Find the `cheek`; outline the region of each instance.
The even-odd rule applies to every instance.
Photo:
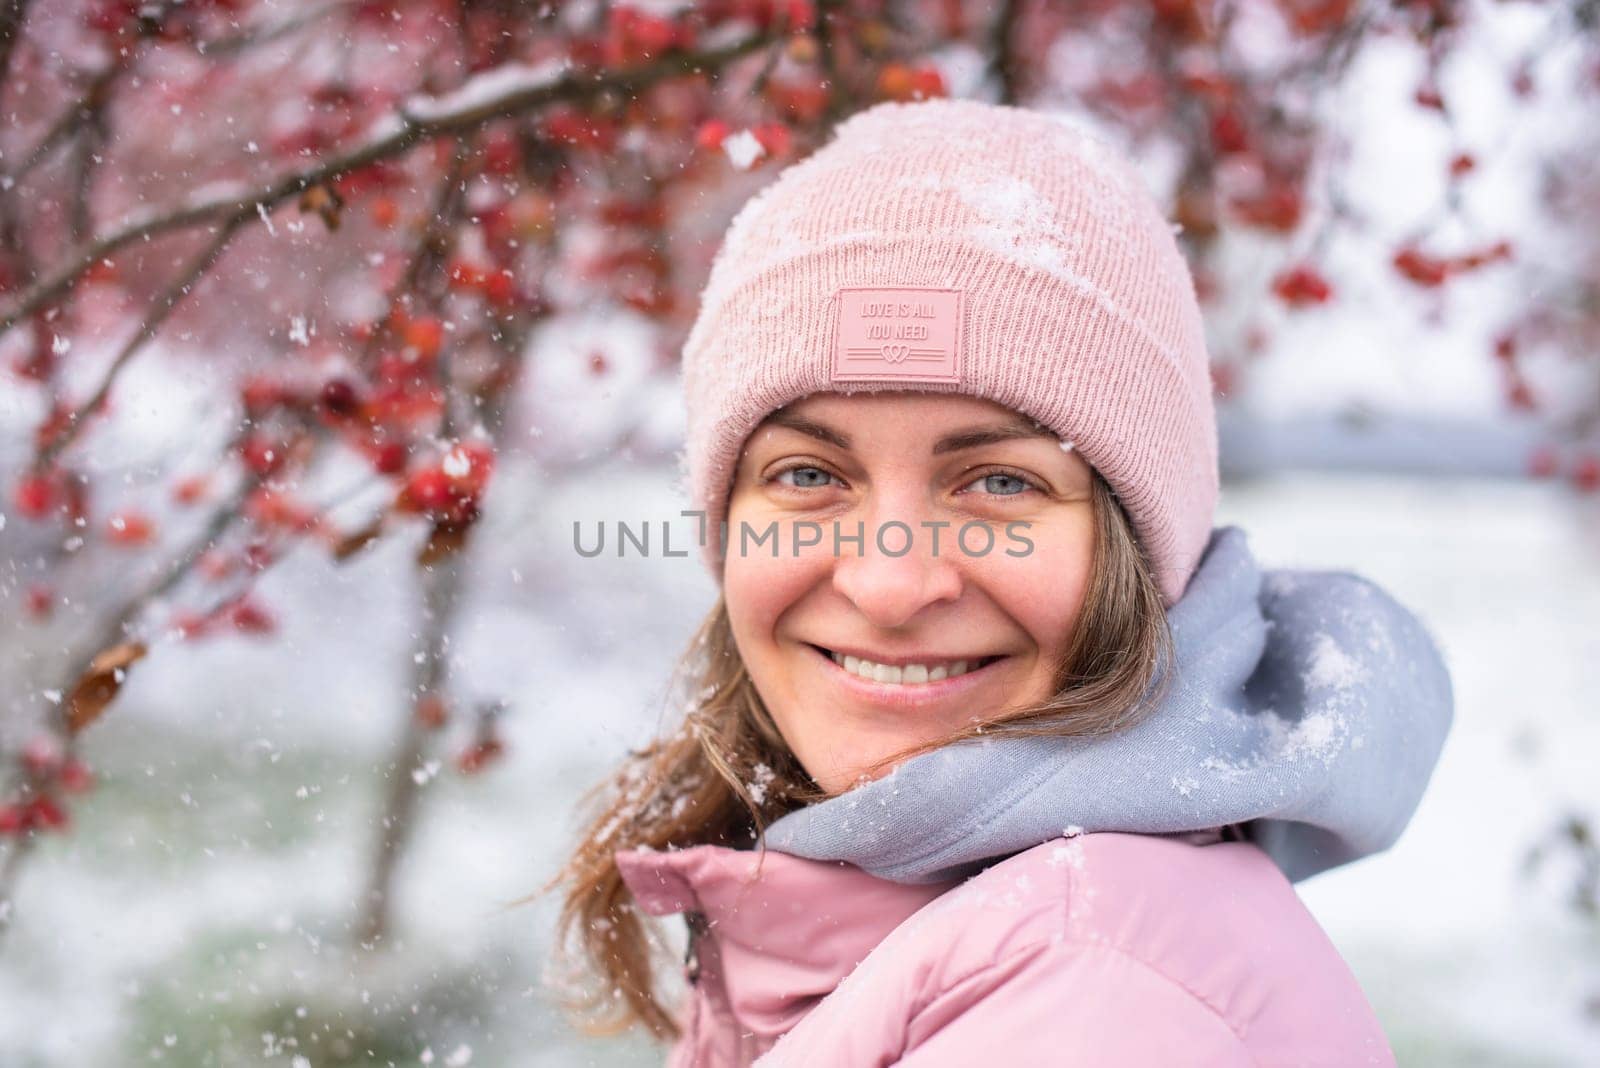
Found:
[[[1044,656],[1052,658],[1063,656],[1073,634],[1086,595],[1093,562],[1093,526],[1085,517],[1074,517],[1069,521],[1036,525],[1023,533],[1033,545],[1022,557],[1012,557],[997,553],[999,558],[986,566],[985,588],[1005,612],[1026,632]],[[1023,545],[1004,541],[1001,545],[1022,551]]]
[[[799,601],[825,577],[825,569],[814,556],[792,557],[788,532],[778,541],[776,557],[770,541],[759,546],[751,542],[748,554],[741,554],[735,533],[737,528],[735,519],[730,525],[730,544],[724,564],[723,594],[735,636],[746,660],[757,660],[773,651],[776,630],[785,613]]]

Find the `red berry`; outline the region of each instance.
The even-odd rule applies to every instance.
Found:
[[[75,757],[69,757],[63,764],[56,779],[63,789],[76,793],[84,793],[94,785],[94,774],[82,761]]]
[[[274,561],[274,554],[270,545],[265,540],[255,539],[245,546],[243,553],[243,563],[249,570],[259,572],[264,570]],[[296,506],[274,495],[274,503],[271,507],[282,507],[290,510],[282,520],[285,525],[293,526],[295,522],[293,510]]]
[[[503,747],[499,740],[491,737],[477,742],[461,753],[457,761],[458,770],[464,774],[475,774],[502,754]]]
[[[321,390],[320,401],[325,410],[336,416],[348,416],[359,408],[360,399],[355,387],[349,380],[342,378],[335,378],[325,382]]]
[[[912,87],[911,91],[913,99],[926,99],[943,97],[947,95],[945,83],[941,73],[935,66],[923,66],[914,70],[912,78]]]
[[[48,778],[54,775],[61,765],[63,754],[59,743],[52,737],[43,734],[33,736],[24,746],[21,756],[21,761],[28,774],[36,778]]]
[[[1332,288],[1325,278],[1313,267],[1302,264],[1290,268],[1280,273],[1273,281],[1272,288],[1275,294],[1292,307],[1328,302],[1332,294]]]
[[[787,0],[781,7],[787,28],[792,31],[798,32],[810,30],[816,22],[816,9],[813,0]]]
[[[1545,478],[1553,476],[1559,468],[1559,458],[1555,449],[1548,445],[1544,445],[1535,449],[1528,458],[1527,468],[1530,475],[1536,478]]]
[[[404,470],[409,460],[409,451],[405,444],[391,441],[379,444],[373,453],[373,463],[376,470],[383,474],[396,474]]]
[[[238,561],[234,556],[214,548],[204,553],[200,558],[196,566],[200,574],[209,580],[214,581],[227,577],[235,572]]]
[[[247,467],[254,473],[260,476],[270,475],[282,462],[284,454],[283,447],[260,435],[253,435],[245,441],[242,450],[242,457]]]
[[[1234,389],[1236,373],[1235,366],[1231,364],[1212,363],[1210,367],[1210,373],[1214,394],[1219,397],[1226,397],[1231,395]]]
[[[1512,408],[1524,411],[1534,410],[1537,406],[1536,400],[1530,387],[1522,377],[1516,376],[1510,381],[1507,391],[1507,399]]]
[[[762,146],[768,155],[775,158],[787,155],[791,144],[791,135],[787,126],[778,122],[765,122],[752,128],[751,133]]]
[[[467,260],[455,259],[449,265],[447,270],[450,286],[459,289],[478,289],[482,287],[487,273],[483,267]]]
[[[174,617],[171,625],[173,630],[183,639],[195,639],[203,636],[214,628],[216,622],[214,618],[191,613],[182,613]]]
[[[436,467],[425,467],[414,472],[409,479],[401,495],[401,508],[405,511],[428,513],[442,512],[451,502],[453,494],[452,480],[444,471]]]
[[[430,729],[437,729],[445,726],[449,718],[448,708],[442,698],[435,694],[428,694],[418,701],[415,710],[416,717],[421,724]]]
[[[21,806],[11,803],[0,805],[0,835],[17,835],[27,830],[30,825],[28,810]]]
[[[510,272],[502,270],[489,275],[484,284],[483,291],[486,297],[493,305],[503,308],[513,304],[517,295],[516,282]]]
[[[264,378],[252,378],[244,383],[240,392],[242,405],[247,416],[254,417],[264,413],[285,400],[285,391],[279,382]]]
[[[28,819],[32,826],[47,829],[63,829],[71,823],[67,812],[60,807],[53,798],[48,795],[41,794],[35,797],[29,806]]]
[[[1230,200],[1230,208],[1246,224],[1277,232],[1290,232],[1298,225],[1304,210],[1304,201],[1296,188],[1281,182],[1273,182],[1257,192]]]
[[[372,198],[369,204],[369,213],[374,223],[381,228],[388,229],[392,227],[398,218],[399,210],[394,198],[386,194],[381,194]]]
[[[14,493],[14,504],[18,511],[31,519],[41,519],[49,513],[57,502],[57,494],[55,482],[46,476],[37,474],[30,474],[24,476],[16,485]]]
[[[26,597],[26,611],[34,619],[47,619],[52,614],[55,600],[53,591],[50,587],[40,584],[35,584],[28,589]]]
[[[444,331],[444,323],[436,317],[428,316],[409,321],[403,332],[406,344],[417,351],[424,359],[430,359],[438,354],[442,344]]]
[[[135,546],[147,543],[152,539],[154,531],[153,525],[149,518],[140,513],[132,511],[121,511],[112,515],[107,522],[107,539],[114,544],[126,546]]]
[[[1447,279],[1449,274],[1449,265],[1441,259],[1427,255],[1416,248],[1408,246],[1397,252],[1392,259],[1393,264],[1400,273],[1414,282],[1425,287],[1437,287]]]
[[[190,505],[198,502],[203,498],[209,486],[209,475],[194,475],[185,477],[175,484],[173,491],[174,499],[181,504]]]
[[[440,468],[450,480],[453,492],[457,495],[471,497],[482,492],[492,471],[494,459],[493,451],[486,443],[479,441],[469,441],[456,443],[441,459]]]
[[[1592,492],[1600,490],[1600,455],[1592,454],[1586,454],[1579,457],[1572,471],[1572,480],[1579,489],[1585,492]]]
[[[720,148],[724,140],[731,131],[729,126],[724,120],[712,118],[702,123],[696,134],[695,143],[698,148],[712,150]]]
[[[275,622],[271,615],[262,607],[246,599],[234,605],[229,614],[229,621],[235,629],[248,634],[270,634],[275,628]]]
[[[876,87],[878,98],[903,101],[910,98],[914,85],[914,76],[912,70],[902,63],[893,61],[884,65],[879,71]]]
[[[1212,142],[1220,153],[1236,153],[1245,151],[1251,146],[1244,122],[1237,110],[1230,108],[1213,117],[1211,128]]]

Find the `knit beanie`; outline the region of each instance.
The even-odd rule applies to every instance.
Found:
[[[682,354],[688,431],[679,469],[695,508],[703,512],[703,559],[715,579],[722,582],[722,536],[732,479],[746,438],[769,413],[810,394],[916,390],[989,398],[1052,429],[1107,481],[1127,512],[1168,608],[1180,598],[1209,539],[1218,490],[1216,425],[1203,326],[1193,281],[1171,227],[1129,159],[1064,116],[974,101],[938,99],[872,106],[841,123],[829,143],[788,168],[747,202],[734,218],[716,255]]]

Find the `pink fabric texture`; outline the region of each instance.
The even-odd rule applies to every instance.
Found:
[[[1395,1062],[1382,1029],[1345,962],[1275,865],[1255,846],[1206,832],[1178,837],[1103,833],[1056,839],[997,863],[965,882],[912,886],[880,880],[848,865],[701,845],[677,852],[621,851],[616,859],[639,905],[653,916],[685,911],[703,917],[705,933],[694,941],[697,971],[669,1065],[857,1068],[893,1064],[939,1068],[989,1063],[1083,1065],[1391,1065]]]
[[[917,389],[985,397],[1031,417],[1063,436],[1107,480],[1127,508],[1169,608],[1180,597],[1210,534],[1218,489],[1216,425],[1202,319],[1190,272],[1170,225],[1129,160],[1060,116],[973,100],[878,104],[839,124],[834,140],[778,176],[737,213],[718,251],[683,352],[687,434],[681,465],[693,505],[706,513],[705,563],[721,581],[721,524],[740,450],[752,430],[772,411],[812,393]]]

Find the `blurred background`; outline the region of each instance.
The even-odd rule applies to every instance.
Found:
[[[1441,644],[1456,684],[1457,721],[1417,817],[1392,851],[1303,882],[1300,893],[1357,973],[1405,1065],[1593,1064],[1600,1045],[1600,715],[1600,37],[1590,0],[1092,0],[1086,3],[519,3],[502,0],[0,0],[0,1065],[628,1065],[660,1062],[643,1038],[587,1039],[561,1018],[549,956],[555,902],[536,897],[575,840],[581,794],[675,714],[668,674],[715,595],[697,560],[660,555],[663,526],[680,548],[694,537],[674,464],[683,429],[676,358],[723,228],[741,204],[850,114],[879,101],[963,96],[1068,113],[1128,150],[1175,225],[1208,317],[1225,478],[1218,522],[1242,525],[1264,567],[1353,570],[1378,582],[1421,617]],[[652,527],[652,555],[578,555],[573,532],[621,522]]]

